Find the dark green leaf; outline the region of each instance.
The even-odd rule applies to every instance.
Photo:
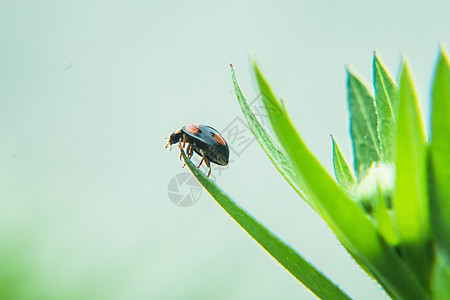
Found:
[[[316,295],[320,298],[325,299],[351,299],[331,281],[308,262],[292,248],[271,232],[245,210],[238,205],[222,190],[212,181],[196,168],[182,151],[183,159],[193,174],[216,201],[240,226],[274,258],[295,277]]]
[[[375,98],[375,105],[378,118],[378,130],[382,155],[382,160],[385,162],[394,162],[395,156],[395,150],[396,118],[398,110],[399,100],[399,90],[396,84],[380,60],[375,52],[374,59],[374,76]]]
[[[380,142],[377,129],[378,124],[376,110],[375,111],[374,99],[372,95],[369,91],[365,83],[350,70],[347,70],[348,78],[347,84],[348,86],[348,99],[350,114],[350,127],[354,151],[355,157],[355,169],[359,182],[373,163],[382,160],[380,146]]]
[[[342,153],[336,141],[333,136],[331,136],[333,144],[333,164],[336,178],[341,188],[349,194],[353,194],[355,186],[355,178]]]

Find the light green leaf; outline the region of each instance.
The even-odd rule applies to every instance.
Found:
[[[379,230],[381,234],[387,242],[390,245],[394,247],[398,245],[398,237],[393,223],[393,219],[389,209],[387,207],[386,201],[382,186],[381,181],[377,181],[377,195],[378,197],[374,213],[376,222]]]
[[[288,271],[316,295],[320,298],[325,299],[350,299],[344,292],[293,249],[266,228],[246,211],[238,205],[222,190],[211,180],[195,167],[191,161],[186,156],[183,150],[182,155],[184,160],[193,174],[216,201],[242,228]]]
[[[406,260],[424,286],[428,286],[428,281],[431,267],[430,240],[430,232],[428,206],[426,147],[426,139],[418,104],[417,97],[410,71],[406,60],[402,69],[400,80],[400,100],[398,118],[396,165],[396,178],[394,200],[394,207],[397,230],[400,240],[401,250]]]
[[[293,169],[301,183],[306,188],[308,197],[315,202],[320,211],[322,217],[346,248],[363,267],[369,270],[391,296],[396,299],[428,299],[429,297],[405,264],[380,236],[374,225],[357,205],[354,201],[349,198],[312,154],[303,142],[288,116],[284,104],[279,102],[273,93],[268,83],[255,63],[254,68],[256,79],[272,128],[285,152],[292,162]],[[270,108],[275,104],[282,113],[272,114]]]
[[[349,194],[353,194],[355,186],[355,178],[336,141],[333,136],[331,136],[333,145],[333,164],[336,178],[341,188]]]
[[[314,203],[311,203],[304,193],[303,188],[298,180],[296,180],[294,172],[293,172],[291,163],[284,151],[276,144],[270,135],[257,118],[249,106],[238,84],[233,66],[231,64],[232,79],[238,101],[250,127],[260,145],[261,145],[263,149],[274,165],[286,180],[305,202],[307,202],[312,208],[316,210]]]
[[[347,86],[348,84],[348,99],[350,114],[350,127],[354,151],[355,157],[355,169],[359,182],[373,162],[377,162],[382,160],[380,145],[377,129],[378,123],[373,97],[366,85],[354,72],[348,69],[347,71],[348,77]]]
[[[450,64],[447,56],[442,48],[438,63],[434,82],[432,100],[433,98],[432,111],[432,130],[429,165],[430,169],[430,206],[431,222],[435,241],[439,251],[446,255],[447,258],[450,262]]]
[[[396,84],[380,60],[377,54],[375,53],[373,62],[375,95],[375,105],[378,118],[378,131],[382,155],[382,160],[385,162],[394,162],[395,156],[395,136],[397,128],[396,123],[396,118],[398,110],[399,100],[399,90]]]

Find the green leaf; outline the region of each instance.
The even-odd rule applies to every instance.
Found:
[[[293,171],[291,163],[287,156],[262,125],[249,106],[238,84],[233,66],[231,64],[232,79],[238,101],[250,127],[260,145],[261,145],[263,149],[274,165],[286,180],[305,202],[311,207],[316,210],[316,208],[313,202],[312,204],[303,192],[304,188],[296,178],[296,176]]]
[[[348,99],[350,114],[350,127],[354,151],[355,157],[355,169],[359,182],[373,162],[377,162],[382,160],[380,145],[377,129],[378,124],[376,110],[375,111],[374,99],[372,95],[365,84],[357,77],[353,71],[347,69],[348,79],[347,83],[348,87]]]
[[[434,238],[438,249],[450,262],[450,154],[450,67],[449,60],[443,49],[439,58],[435,76],[432,97],[433,101],[432,108],[432,130],[429,163],[430,185],[430,216]]]
[[[371,274],[382,284],[388,294],[397,299],[428,299],[429,296],[403,262],[381,237],[374,225],[357,205],[354,201],[350,199],[327,172],[305,145],[289,118],[284,104],[278,101],[258,67],[254,61],[255,76],[273,130],[285,152],[292,162],[293,170],[297,176],[297,180],[301,180],[311,201],[314,201],[321,212],[321,216],[358,263],[363,264],[363,268],[370,270]],[[281,113],[273,114],[270,109],[275,104]]]
[[[222,190],[211,180],[198,170],[182,151],[182,155],[185,162],[193,174],[216,201],[242,228],[288,271],[316,295],[320,298],[325,299],[350,299],[344,292],[293,249],[266,228],[246,211],[238,205]]]
[[[378,116],[378,131],[382,155],[382,160],[385,162],[394,162],[395,156],[395,135],[397,130],[396,119],[399,102],[399,89],[389,73],[383,65],[376,53],[375,53],[373,62],[375,95],[375,102],[376,112]]]
[[[398,245],[398,236],[395,230],[395,227],[393,221],[393,217],[391,214],[389,209],[387,208],[386,201],[382,186],[381,181],[377,181],[377,194],[378,198],[376,203],[375,212],[375,219],[377,223],[378,228],[381,234],[390,246],[394,246],[394,247]]]
[[[333,145],[333,164],[336,178],[341,188],[351,195],[354,191],[355,185],[355,178],[336,141],[333,136],[331,136]]]
[[[431,282],[431,288],[434,299],[442,300],[446,300],[450,299],[450,264],[448,260],[443,256],[438,255],[437,259],[435,261],[433,268]]]
[[[426,157],[427,146],[425,134],[419,109],[417,97],[408,65],[405,60],[402,70],[400,80],[400,100],[398,118],[396,165],[396,178],[394,200],[394,208],[397,228],[402,252],[406,260],[424,286],[428,286],[428,282],[431,265],[430,242],[430,228],[429,223]]]

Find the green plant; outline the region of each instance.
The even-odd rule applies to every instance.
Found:
[[[374,96],[363,82],[352,71],[348,70],[348,93],[351,134],[355,160],[353,173],[333,137],[333,161],[337,182],[332,178],[305,145],[289,118],[284,102],[275,96],[256,63],[253,63],[256,81],[273,131],[278,143],[274,139],[260,123],[248,105],[238,84],[232,66],[232,77],[237,97],[249,125],[258,141],[275,166],[299,195],[323,219],[360,266],[384,288],[388,295],[394,299],[450,299],[450,63],[442,48],[437,65],[432,91],[431,137],[426,136],[410,70],[405,58],[401,67],[399,84],[394,81],[375,53],[374,60]],[[195,176],[220,205],[268,252],[293,275],[319,297],[325,299],[348,299],[347,295],[309,263],[239,206],[213,182],[196,169],[183,153],[183,158]]]

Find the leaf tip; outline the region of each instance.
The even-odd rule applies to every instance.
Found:
[[[335,150],[337,142],[336,141],[333,135],[334,134],[330,134],[331,142],[332,142],[333,152]]]
[[[448,64],[449,59],[448,58],[447,53],[445,48],[445,44],[443,42],[441,43],[440,44],[440,49],[439,60],[443,60]]]
[[[348,78],[349,77],[350,79],[350,77],[354,78],[358,78],[357,72],[355,70],[351,65],[347,64],[345,66]]]
[[[360,85],[364,87],[364,88],[368,90],[367,85],[365,81],[360,75],[357,71],[354,70],[351,66],[347,65],[346,68],[347,72],[347,76],[348,84],[351,85],[355,84],[359,86]]]
[[[401,56],[401,62],[402,68],[406,67],[409,68],[408,65],[408,61],[405,53],[402,53]]]
[[[409,64],[407,60],[407,58],[405,54],[403,52],[401,56],[402,59],[400,71],[400,80],[402,80],[402,78],[406,78],[411,77],[410,69]]]
[[[377,50],[374,50],[373,52],[373,56],[375,61],[379,61],[379,55]]]
[[[231,74],[232,80],[235,86],[236,84],[237,86],[237,83],[235,71],[233,64],[230,63],[231,70]]]
[[[256,57],[254,55],[250,55],[251,62],[254,72],[257,77],[263,77],[262,72],[257,61]]]
[[[351,68],[350,64],[345,64],[344,67],[346,72],[349,73],[351,69]]]
[[[376,50],[374,50],[373,55],[373,62],[375,66],[377,66],[381,65],[381,60],[379,54]]]
[[[347,77],[347,81],[350,82],[351,78],[354,77],[354,72],[352,68],[349,64],[346,64],[345,67],[345,69]]]
[[[253,66],[257,66],[258,65],[257,61],[256,56],[254,53],[250,53],[249,56],[251,62]]]
[[[232,75],[234,76],[235,74],[234,75],[235,72],[234,67],[232,63],[228,64],[230,65]]]

